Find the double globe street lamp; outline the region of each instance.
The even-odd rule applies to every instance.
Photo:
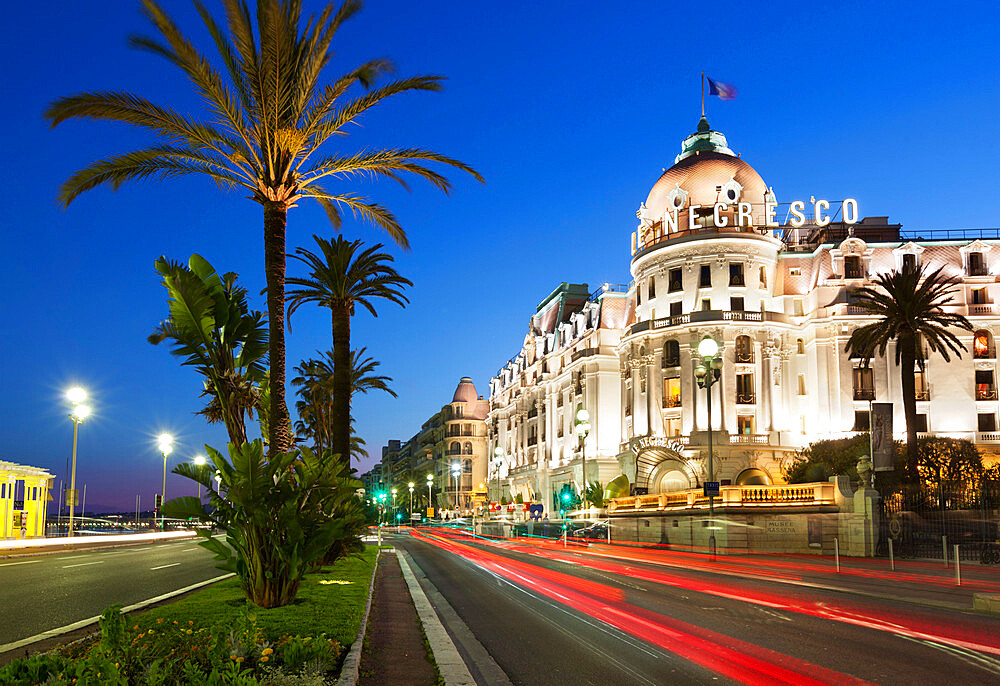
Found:
[[[714,509],[714,497],[718,493],[719,487],[714,478],[712,407],[712,395],[711,388],[721,377],[723,361],[719,353],[719,344],[709,336],[705,336],[698,345],[698,353],[702,360],[695,368],[694,373],[699,387],[707,390],[708,450],[708,478],[704,487],[709,499],[709,549],[712,559],[716,554],[716,547]]]
[[[158,435],[158,449],[163,458],[163,468],[162,487],[158,509],[160,514],[161,524],[161,529],[165,529],[165,521],[163,513],[163,506],[165,503],[165,485],[167,457],[172,451],[173,447],[173,438],[170,434],[165,433]]]
[[[428,511],[432,510],[432,488],[434,477],[433,473],[428,473],[426,479],[427,479],[428,497]]]
[[[576,411],[575,426],[575,432],[580,437],[582,470],[582,502],[585,510],[588,510],[588,488],[586,472],[586,440],[591,428],[589,411],[581,407]]]
[[[78,434],[78,425],[90,415],[90,407],[83,403],[87,398],[87,392],[81,387],[72,387],[66,393],[66,398],[74,406],[69,416],[74,425],[72,453],[72,468],[69,493],[67,499],[69,506],[69,520],[68,537],[73,537],[74,531],[74,509],[76,497],[75,481]]]
[[[193,460],[193,464],[201,471],[207,464],[207,458],[202,455],[197,455]],[[198,486],[198,495],[199,503],[201,503],[201,499],[202,495],[201,490],[201,483],[199,479]]]
[[[496,480],[497,484],[496,493],[499,508],[501,498],[500,497],[501,486],[500,485],[500,467],[503,462],[505,454],[504,449],[499,445],[494,448],[494,470],[496,474]]]
[[[408,488],[410,496],[409,518],[412,523],[413,507],[413,496],[415,485],[414,481],[408,483]]]

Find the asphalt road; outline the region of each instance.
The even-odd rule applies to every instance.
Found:
[[[102,550],[88,550],[0,559],[0,615],[6,620],[0,623],[0,646],[102,614],[108,606],[119,603],[127,606],[225,574],[216,568],[213,555],[196,544],[194,538],[183,541],[121,547]]]
[[[407,552],[514,684],[581,685],[724,683],[728,681],[762,683],[1000,683],[1000,653],[973,649],[958,641],[934,639],[951,632],[974,638],[1000,636],[1000,619],[975,614],[752,579],[740,579],[699,570],[670,570],[672,582],[652,582],[643,576],[663,569],[632,562],[621,573],[591,567],[592,557],[571,551],[525,554],[517,544],[472,543],[472,549],[450,551],[440,545],[404,535],[388,541]],[[783,603],[752,602],[741,599],[754,592],[822,609],[817,615],[784,609]],[[865,627],[872,617],[898,618],[900,630]],[[475,556],[479,550],[500,556],[485,562]],[[838,622],[822,614],[827,611],[840,617]],[[904,629],[918,627],[922,634]]]

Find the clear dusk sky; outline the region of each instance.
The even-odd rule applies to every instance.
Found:
[[[469,375],[485,396],[490,376],[518,349],[536,304],[561,282],[628,282],[629,237],[639,203],[698,122],[700,71],[739,88],[737,100],[708,102],[708,119],[776,191],[778,200],[856,197],[863,215],[888,215],[907,229],[1000,226],[997,208],[1000,104],[1000,23],[993,3],[720,3],[695,5],[663,2],[413,2],[370,0],[362,14],[342,29],[331,74],[338,74],[371,57],[390,56],[401,74],[432,73],[449,77],[444,94],[410,94],[384,104],[339,149],[419,145],[459,158],[484,173],[485,187],[459,175],[450,198],[415,180],[411,194],[384,183],[357,186],[397,212],[410,236],[412,252],[391,248],[401,272],[414,282],[409,308],[382,305],[377,320],[360,310],[353,322],[354,346],[368,346],[400,396],[363,396],[353,410],[374,459],[389,438],[406,439],[450,397],[460,377]],[[135,1],[12,3],[4,9],[3,103],[0,113],[5,163],[0,318],[0,459],[47,468],[63,479],[73,431],[62,392],[76,383],[90,390],[95,415],[80,427],[78,481],[88,485],[87,503],[129,508],[139,492],[145,509],[159,487],[161,463],[153,437],[164,430],[177,436],[171,463],[194,456],[205,442],[222,449],[226,433],[192,414],[200,407],[200,376],[145,338],[166,314],[165,293],[153,270],[153,259],[162,254],[181,260],[198,251],[222,271],[237,271],[252,294],[263,289],[262,210],[240,193],[226,193],[195,177],[89,192],[64,211],[55,202],[58,184],[94,158],[146,145],[151,137],[124,126],[83,121],[50,130],[41,115],[48,101],[83,90],[125,89],[192,113],[198,102],[179,71],[156,57],[126,48],[127,35],[148,30]],[[305,307],[297,313],[288,342],[289,366],[331,344],[328,312]],[[332,232],[319,208],[306,205],[289,212],[288,251]],[[164,2],[186,33],[207,49],[207,35],[189,3]],[[371,242],[388,240],[375,229],[348,220],[344,234]],[[194,493],[194,484],[168,474],[167,496]]]

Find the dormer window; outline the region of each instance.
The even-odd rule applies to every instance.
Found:
[[[968,252],[968,276],[986,276],[988,273],[986,268],[985,257],[982,252]]]
[[[915,271],[917,266],[916,259],[916,255],[912,253],[907,253],[902,255],[902,267],[903,271]]]
[[[845,278],[850,279],[858,279],[863,278],[863,273],[861,263],[861,258],[857,256],[844,256],[844,264]]]

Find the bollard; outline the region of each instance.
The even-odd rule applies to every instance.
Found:
[[[942,538],[943,554],[944,566],[947,568],[949,564],[948,561],[948,555],[947,536],[943,534]]]
[[[607,544],[611,544],[612,540],[611,533],[611,524],[609,520],[607,528]]]
[[[840,572],[839,547],[839,541],[838,537],[834,537],[835,551],[835,556],[836,572]]]
[[[893,572],[895,568],[894,565],[894,560],[893,539],[889,537],[888,542],[889,555],[890,567]]]
[[[567,546],[567,530],[568,529],[564,528],[564,548],[568,547]]]
[[[959,555],[959,545],[955,544],[953,549],[955,566],[955,572],[956,584],[961,587],[961,575]]]

